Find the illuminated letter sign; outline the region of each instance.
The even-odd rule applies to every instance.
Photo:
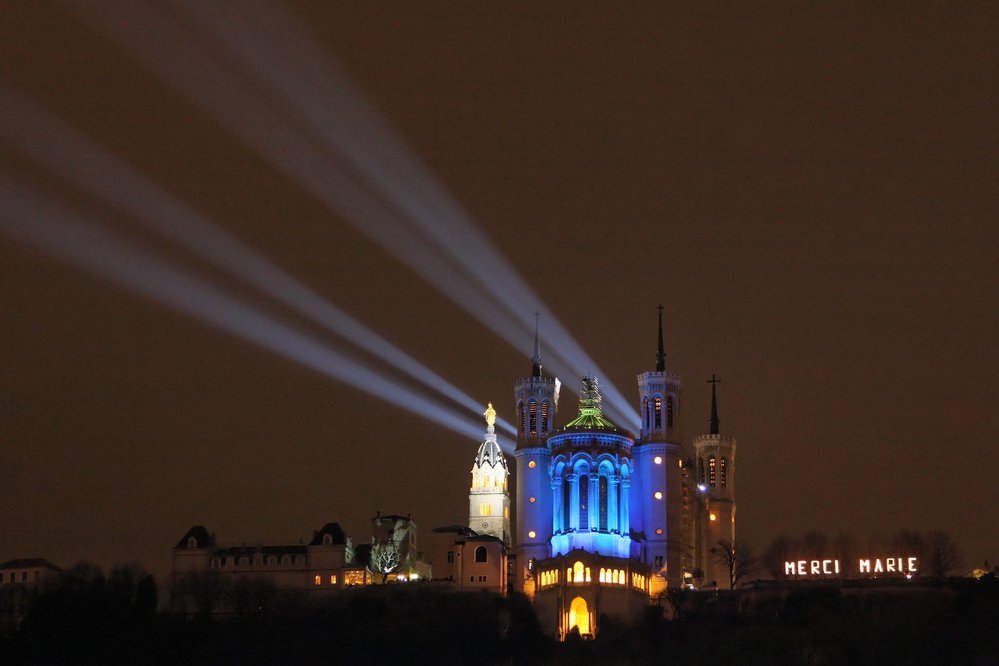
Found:
[[[858,559],[855,571],[861,574],[893,573],[910,575],[916,571],[917,565],[917,557],[911,557],[893,556],[895,557]],[[840,560],[830,558],[823,559],[784,561],[784,576],[808,577],[837,576],[841,573]]]

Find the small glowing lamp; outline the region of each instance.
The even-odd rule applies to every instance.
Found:
[[[528,463],[528,467],[532,469],[534,469],[536,466],[536,462],[532,460]]]
[[[660,456],[655,456],[653,460],[654,463],[658,465],[661,464],[662,464],[662,457]]]
[[[662,499],[663,495],[661,491],[656,491],[654,494],[655,499],[660,500]]]
[[[528,537],[532,539],[534,539],[536,536],[536,532],[532,530],[528,532]]]
[[[706,492],[707,488],[706,485],[702,484],[698,484],[698,486],[697,487],[700,492]]]
[[[536,498],[532,496],[532,497],[529,498],[529,502],[531,503],[535,503],[536,502]]]
[[[717,520],[717,515],[713,512],[709,514],[709,520],[713,522]]]
[[[659,535],[663,534],[663,532],[662,528],[657,528],[655,531],[656,534]]]

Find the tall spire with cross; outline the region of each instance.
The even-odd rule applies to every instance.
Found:
[[[662,319],[664,307],[660,304],[658,307],[658,345],[656,361],[656,371],[661,372],[665,371],[665,358],[663,336],[663,324]]]
[[[719,434],[719,422],[717,407],[716,386],[721,380],[717,379],[713,373],[712,378],[708,381],[712,386],[712,399],[711,406],[710,427],[709,434],[715,435]]]

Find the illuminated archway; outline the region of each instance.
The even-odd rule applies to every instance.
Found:
[[[591,633],[587,603],[582,597],[577,597],[571,602],[568,617],[568,630],[571,631],[573,627],[578,627],[580,635],[586,635]]]

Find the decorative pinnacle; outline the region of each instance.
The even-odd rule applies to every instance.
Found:
[[[719,421],[717,409],[716,386],[721,380],[716,379],[715,375],[712,373],[712,379],[707,381],[712,385],[712,397],[710,423],[710,427],[709,434],[719,434]]]
[[[489,433],[494,432],[494,428],[496,419],[496,411],[493,407],[490,401],[489,403],[486,410],[484,414],[487,425],[487,429]]]
[[[532,360],[532,377],[541,377],[542,375],[541,369],[542,369],[541,359],[540,336],[539,334],[540,328],[539,312],[535,312],[535,317],[536,321],[534,343],[534,354]]]
[[[593,376],[582,376],[582,389],[579,396],[580,415],[595,415],[599,416],[602,412],[601,407],[602,397],[599,392],[597,378]]]
[[[662,318],[664,307],[660,304],[657,309],[658,309],[658,347],[657,354],[656,371],[662,372],[665,371],[665,359],[663,337],[663,327]]]

